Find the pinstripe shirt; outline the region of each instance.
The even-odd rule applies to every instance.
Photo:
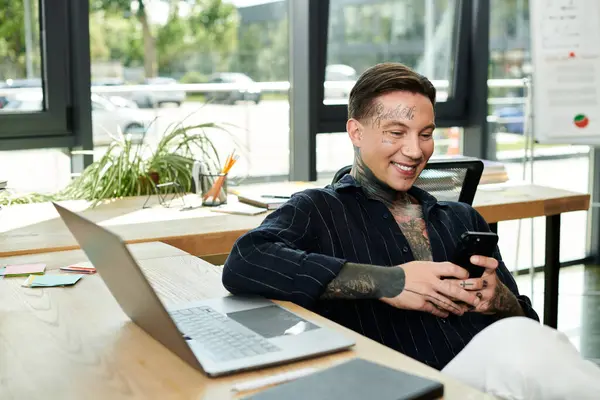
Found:
[[[274,299],[291,301],[387,346],[438,369],[442,369],[478,332],[497,320],[496,316],[471,313],[440,318],[424,312],[397,309],[378,300],[320,300],[321,296],[329,282],[338,274],[344,263],[349,262],[386,266],[397,266],[414,260],[410,245],[387,207],[379,201],[368,199],[353,177],[346,175],[339,182],[321,189],[310,189],[297,193],[286,203],[265,218],[261,226],[245,234],[237,240],[224,266],[222,279],[225,287],[233,294],[252,294]],[[422,205],[427,232],[430,239],[433,262],[448,261],[455,250],[458,238],[465,231],[489,231],[488,225],[480,214],[467,204],[455,202],[438,202],[433,196],[414,186],[408,193]],[[529,299],[520,295],[514,279],[502,261],[498,248],[494,256],[499,262],[497,276],[517,297],[526,315],[539,321]]]

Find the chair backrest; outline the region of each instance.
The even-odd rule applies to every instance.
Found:
[[[438,200],[463,202],[472,205],[483,171],[484,165],[482,161],[476,158],[465,157],[447,158],[430,159],[425,168],[415,182],[415,186],[425,190],[435,196]],[[350,172],[352,166],[345,166],[336,172],[333,178],[332,183],[339,181],[342,177]]]

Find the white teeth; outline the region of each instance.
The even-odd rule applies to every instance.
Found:
[[[397,166],[401,169],[405,171],[411,171],[415,169],[415,167],[413,166],[407,166],[403,165],[393,162],[393,164]]]

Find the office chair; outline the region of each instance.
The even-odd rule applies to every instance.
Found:
[[[425,168],[415,182],[415,186],[425,190],[435,196],[438,200],[463,202],[472,205],[483,171],[484,165],[482,161],[478,159],[469,157],[451,158],[430,159]],[[333,178],[332,183],[339,181],[342,177],[350,172],[351,165],[344,167],[337,171]]]

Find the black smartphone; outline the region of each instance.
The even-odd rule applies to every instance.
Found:
[[[471,256],[476,255],[492,257],[498,243],[498,235],[492,232],[476,232],[468,231],[462,234],[454,254],[452,261],[455,264],[465,269],[469,272],[469,278],[477,278],[481,277],[485,269],[482,267],[472,264],[470,261]]]

